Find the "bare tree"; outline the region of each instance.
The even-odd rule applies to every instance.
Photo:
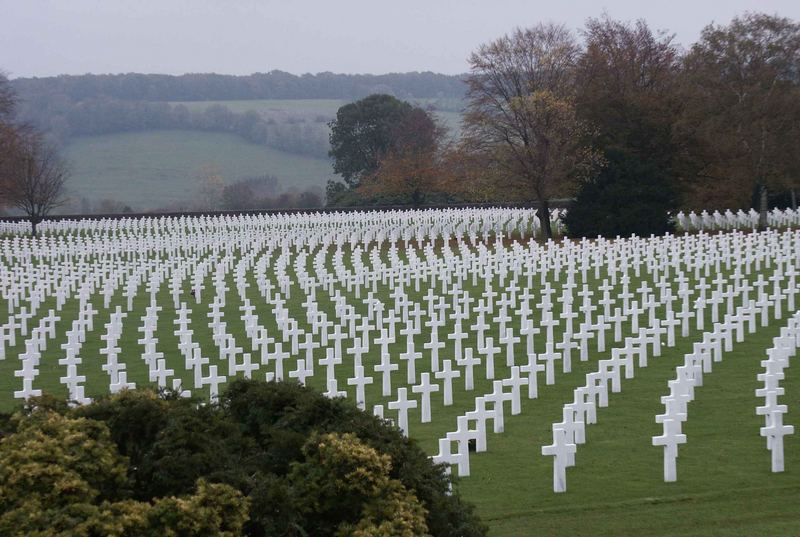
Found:
[[[17,129],[14,133],[5,137],[0,152],[4,157],[0,163],[0,197],[6,205],[22,210],[31,221],[32,235],[36,236],[37,225],[55,208],[62,204],[65,183],[69,176],[68,168],[53,146],[45,142],[41,134],[23,129]]]
[[[225,186],[225,181],[216,165],[212,164],[206,164],[198,170],[195,177],[198,183],[198,190],[199,196],[198,205],[201,210],[220,210],[223,206],[223,197]]]
[[[584,143],[591,131],[576,117],[573,103],[575,68],[581,50],[571,32],[561,25],[541,24],[529,29],[519,30],[481,47],[469,57],[471,72],[468,78],[468,104],[464,125],[468,145],[489,157],[505,174],[511,186],[517,188],[523,198],[538,202],[540,206],[538,213],[546,238],[552,237],[549,218],[549,199],[566,191],[571,179],[579,172],[590,168],[600,158]]]

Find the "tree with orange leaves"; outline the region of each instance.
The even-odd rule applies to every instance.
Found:
[[[377,169],[363,179],[358,191],[362,196],[377,202],[384,201],[406,203],[417,206],[431,200],[451,197],[454,183],[454,175],[447,163],[447,156],[449,145],[445,128],[428,112],[420,108],[413,108],[397,126],[392,134],[394,143],[385,153],[379,156]]]

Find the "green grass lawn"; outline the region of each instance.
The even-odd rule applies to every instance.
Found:
[[[688,442],[679,448],[677,483],[662,482],[662,450],[651,446],[651,437],[662,433],[653,416],[664,411],[657,396],[668,394],[666,383],[690,346],[687,342],[657,358],[631,380],[624,381],[621,394],[611,394],[609,407],[598,411],[598,424],[587,427],[587,444],[578,447],[575,467],[567,470],[567,493],[552,494],[552,461],[539,455],[539,446],[550,442],[549,423],[560,420],[561,405],[571,396],[570,388],[583,382],[560,382],[538,400],[528,403],[523,414],[506,422],[506,433],[490,442],[490,453],[474,456],[473,477],[459,481],[459,491],[476,503],[495,536],[530,535],[554,536],[584,533],[599,536],[633,535],[642,536],[742,536],[751,535],[790,536],[800,534],[800,519],[796,507],[800,498],[800,443],[797,436],[785,438],[786,473],[770,473],[770,456],[758,431],[764,419],[755,415],[755,407],[762,403],[754,396],[761,359],[779,327],[773,326],[747,338],[715,366],[689,407],[684,429]],[[795,424],[800,392],[800,374],[789,370],[784,385],[787,395],[783,401],[791,409],[786,421]]]
[[[278,176],[282,188],[295,188],[322,187],[333,174],[329,160],[291,154],[247,142],[232,134],[191,131],[149,131],[78,138],[67,146],[65,155],[72,165],[72,176],[68,185],[71,197],[79,199],[85,197],[91,200],[113,199],[121,201],[137,209],[159,208],[175,203],[190,203],[199,197],[196,174],[205,165],[216,165],[228,184],[246,176],[269,174]]]
[[[662,481],[662,448],[651,447],[651,437],[662,432],[653,417],[664,409],[658,397],[668,393],[667,384],[700,334],[695,330],[657,358],[651,357],[647,368],[637,369],[635,379],[623,380],[621,394],[610,394],[609,408],[598,409],[598,424],[587,427],[587,444],[578,446],[576,467],[568,469],[566,494],[552,493],[552,459],[539,454],[542,445],[551,443],[551,423],[560,421],[562,404],[572,400],[572,389],[583,384],[585,374],[595,370],[601,355],[592,341],[589,361],[581,362],[573,350],[573,371],[566,375],[557,367],[557,384],[545,387],[542,375],[538,400],[523,399],[523,414],[511,417],[507,404],[504,434],[488,434],[488,453],[470,455],[472,476],[456,480],[456,488],[475,505],[494,536],[587,534],[593,536],[800,536],[800,433],[785,439],[786,473],[770,473],[770,456],[758,431],[764,419],[755,415],[757,373],[773,338],[787,319],[782,319],[750,335],[708,373],[689,408],[684,430],[689,442],[679,448],[677,484]],[[474,407],[473,396],[491,391],[491,382],[482,378],[482,367],[476,368],[476,393],[464,392],[463,377],[454,381],[454,406],[443,407],[440,392],[433,397],[433,423],[419,424],[419,408],[409,414],[410,434],[428,453],[435,453],[438,438],[455,428],[455,417]],[[119,289],[108,311],[102,307],[102,297],[96,294],[93,303],[100,312],[80,354],[84,361],[79,373],[87,375],[87,395],[105,393],[109,377],[100,369],[103,326],[114,306],[125,304]],[[128,380],[147,385],[147,368],[141,358],[138,327],[149,298],[141,288],[122,330],[120,361],[127,364]],[[165,285],[159,293],[158,347],[184,384],[191,387],[190,372],[185,371],[172,328],[176,313]],[[57,363],[65,331],[77,314],[74,301],[63,308],[56,340],[49,342],[35,386],[64,396],[66,392],[58,379],[65,371]],[[223,375],[228,367],[218,360],[207,325],[212,278],[208,276],[203,303],[189,303],[195,340]],[[239,309],[242,301],[230,272],[224,321],[239,345],[250,351]],[[0,362],[0,409],[9,409],[15,404],[10,395],[19,382],[13,375],[18,348],[8,351],[9,359]],[[800,403],[800,373],[790,368],[783,384],[787,393],[780,401],[790,407],[785,423],[800,425],[796,412]],[[245,296],[255,305],[261,322],[273,335],[277,329],[271,310],[260,297],[251,271]],[[305,329],[304,296],[295,283],[287,308]],[[392,375],[394,388],[405,383],[405,364],[396,358],[406,349],[402,337],[390,350],[400,369]],[[380,375],[373,372],[374,382],[367,390],[367,406],[388,401],[380,396]],[[345,383],[351,371],[346,362],[337,368],[338,386],[353,398],[355,389]],[[361,315],[367,311],[354,294],[336,286]],[[504,352],[495,358],[498,379],[508,376]],[[320,310],[332,312],[333,306],[326,292],[317,291]],[[379,358],[375,344],[363,360],[368,373]],[[324,371],[318,364],[309,385],[322,390]],[[410,300],[421,302],[427,286],[417,291],[407,288]],[[388,287],[379,284],[376,297],[388,302]],[[424,330],[415,340],[418,351],[430,335]],[[484,289],[480,279],[477,286],[465,285],[474,296]],[[347,247],[344,262],[353,267],[354,253]],[[586,283],[594,287],[600,284],[589,271]],[[440,355],[453,356],[452,341]],[[286,373],[294,368],[294,358],[284,363]],[[537,335],[537,349],[542,350],[544,334]],[[560,303],[554,302],[554,317],[561,315]],[[476,346],[474,333],[463,345]],[[516,347],[518,358],[524,354],[523,342]],[[647,272],[630,284],[635,289]],[[444,340],[450,329],[442,329],[439,340]],[[360,253],[361,261],[369,264],[367,253]],[[307,257],[307,269],[311,271],[313,256]],[[562,273],[552,285],[564,284]],[[487,335],[498,337],[496,325]],[[614,346],[609,332],[606,347]],[[428,369],[418,363],[417,374]],[[276,262],[278,253],[273,252],[270,263]],[[2,300],[0,312],[7,311]]]

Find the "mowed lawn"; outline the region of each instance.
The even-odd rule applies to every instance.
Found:
[[[800,536],[800,443],[797,435],[785,438],[786,473],[772,474],[765,440],[758,435],[764,418],[755,416],[755,407],[762,403],[754,394],[765,351],[787,318],[782,319],[745,337],[705,378],[688,410],[688,419],[683,428],[689,442],[679,448],[678,483],[665,484],[662,479],[662,448],[651,447],[651,437],[662,433],[653,417],[664,410],[659,398],[668,392],[667,384],[700,334],[695,330],[659,357],[650,357],[648,368],[637,368],[635,379],[623,380],[621,394],[610,394],[609,408],[598,409],[598,424],[586,427],[587,443],[578,447],[575,467],[567,470],[567,493],[552,493],[552,459],[539,454],[542,445],[551,443],[551,424],[561,420],[562,405],[572,400],[572,390],[584,383],[586,373],[596,370],[597,360],[611,355],[609,351],[600,355],[592,341],[589,361],[581,362],[573,351],[573,371],[565,375],[558,366],[555,386],[545,386],[541,375],[538,400],[523,399],[523,413],[512,417],[506,405],[505,433],[488,435],[488,453],[470,454],[472,476],[456,480],[456,487],[478,510],[494,536],[536,535],[553,536],[580,534],[595,536]],[[463,378],[454,380],[454,406],[442,407],[441,392],[433,396],[433,424],[419,424],[419,409],[409,412],[410,434],[430,454],[436,453],[437,439],[455,428],[455,417],[474,407],[473,398],[492,389],[477,367],[475,392],[463,391]],[[147,367],[141,359],[138,328],[149,298],[141,289],[123,325],[120,360],[128,365],[128,380],[147,385]],[[94,305],[100,312],[81,352],[88,396],[107,391],[108,376],[101,370],[100,337],[109,314],[95,294]],[[184,370],[172,329],[175,313],[168,291],[163,286],[157,301],[164,308],[158,319],[158,346],[186,387],[191,385],[190,373]],[[67,394],[57,378],[65,371],[57,363],[59,345],[65,341],[63,331],[77,314],[73,302],[64,308],[58,338],[49,342],[35,386],[63,395]],[[207,325],[209,306],[205,299],[201,304],[189,303],[195,339],[224,375],[227,367],[217,360]],[[239,345],[249,345],[241,321],[241,301],[230,273],[224,321]],[[779,401],[790,406],[785,422],[799,424],[800,376],[795,367],[786,369],[785,394]],[[0,407],[7,410],[13,403],[8,394],[16,385],[14,358],[0,363]],[[277,329],[250,276],[247,297],[256,305],[260,320],[271,332]],[[405,348],[402,337],[389,350],[401,369],[393,374],[393,387],[405,385],[405,366],[397,357]],[[367,389],[367,405],[387,402],[380,395],[380,375],[372,373],[375,382]],[[295,319],[303,317],[302,292],[294,292],[287,306]],[[339,390],[347,390],[351,401],[355,391],[345,383],[351,368],[338,366]],[[324,369],[319,365],[309,384],[320,390],[324,382]],[[496,359],[497,379],[509,376],[502,352]],[[325,293],[316,293],[322,310],[331,311],[333,306]],[[365,367],[377,363],[376,346],[364,358]],[[417,293],[407,288],[410,300],[421,302],[425,289]],[[418,351],[429,336],[425,328],[416,340]],[[361,304],[352,294],[338,286],[350,303]],[[376,296],[387,303],[386,289],[380,288]],[[124,303],[118,291],[110,308]],[[472,333],[464,345],[475,348],[475,337]],[[480,282],[476,288],[466,287],[476,296],[483,289]],[[440,355],[452,356],[452,341]],[[294,368],[294,359],[283,364],[286,372]],[[543,349],[542,334],[537,337],[537,349]],[[440,340],[444,340],[450,329],[440,330]],[[559,303],[554,303],[554,316],[559,317]],[[496,326],[486,335],[498,336]],[[607,334],[608,348],[614,340]],[[418,373],[428,369],[418,364]]]
[[[537,400],[525,402],[523,414],[506,420],[506,434],[491,436],[488,453],[471,456],[472,476],[458,482],[460,492],[475,503],[495,536],[533,535],[542,536],[586,535],[597,536],[800,536],[800,440],[797,435],[785,438],[786,473],[770,473],[770,454],[758,432],[764,420],[754,412],[764,399],[755,398],[756,376],[771,340],[779,331],[779,321],[740,342],[704,379],[704,386],[697,388],[695,401],[689,404],[687,421],[683,428],[688,443],[679,447],[677,483],[663,483],[662,448],[651,447],[651,437],[662,433],[653,416],[664,412],[658,396],[668,394],[667,381],[675,377],[674,367],[683,363],[683,353],[691,351],[688,341],[654,359],[631,380],[623,380],[621,394],[610,394],[609,408],[598,409],[598,423],[587,427],[587,443],[577,447],[576,466],[567,470],[567,493],[552,493],[552,459],[540,456],[540,447],[551,442],[550,424],[561,419],[561,406],[570,400],[573,387],[583,384],[583,371],[546,389]],[[787,393],[780,401],[790,407],[785,422],[800,425],[800,371],[789,368],[783,385]]]
[[[216,166],[228,184],[247,176],[270,174],[277,176],[282,188],[296,188],[323,187],[333,173],[329,160],[293,154],[250,143],[233,134],[167,130],[113,134],[78,138],[66,147],[65,156],[72,166],[72,175],[68,186],[70,196],[78,199],[85,197],[91,200],[114,199],[130,205],[135,209],[159,208],[175,203],[190,203],[199,197],[198,171],[206,165]]]

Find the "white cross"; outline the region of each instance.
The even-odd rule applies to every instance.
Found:
[[[458,448],[458,460],[457,465],[459,477],[465,477],[470,475],[469,452],[469,439],[477,439],[476,433],[469,430],[468,419],[466,416],[459,416],[457,419],[457,431],[447,433],[446,437],[448,441],[453,441],[457,442]]]
[[[209,365],[209,373],[208,377],[203,377],[201,380],[201,386],[209,385],[209,398],[212,402],[218,400],[219,394],[219,386],[227,380],[227,377],[218,375],[217,366],[215,365]]]
[[[500,348],[494,346],[494,342],[492,337],[485,337],[485,347],[479,351],[485,358],[485,377],[487,380],[491,380],[495,378],[494,356],[500,352]]]
[[[442,369],[434,374],[436,378],[443,380],[443,402],[444,406],[450,406],[453,404],[452,391],[452,379],[460,377],[461,372],[457,370],[452,370],[452,365],[451,360],[444,360],[442,364]]]
[[[770,425],[761,428],[760,431],[761,436],[768,437],[771,447],[771,471],[776,473],[784,471],[784,448],[783,436],[794,434],[794,427],[790,425],[783,425],[783,413],[779,412],[775,412],[770,417]]]
[[[306,386],[306,379],[311,376],[312,376],[312,372],[306,368],[306,361],[303,359],[296,359],[297,368],[293,370],[288,373],[289,378],[295,378],[301,385]]]
[[[329,398],[346,397],[348,392],[338,390],[338,382],[336,378],[327,378],[327,391],[323,394]]]
[[[528,399],[534,399],[538,397],[538,373],[545,370],[545,366],[537,362],[536,354],[531,352],[528,356],[528,363],[520,367],[520,372],[527,373],[528,375],[527,383],[528,387]]]
[[[366,408],[365,397],[365,386],[373,383],[373,378],[364,376],[364,367],[360,365],[355,367],[355,374],[353,378],[348,379],[347,384],[356,387],[356,405],[363,410]]]
[[[421,394],[421,423],[429,423],[431,420],[431,394],[439,391],[439,385],[430,382],[430,373],[426,372],[421,374],[421,381],[419,385],[412,386],[412,392],[415,393]]]
[[[407,365],[407,384],[411,385],[416,384],[416,366],[415,368],[416,361],[422,358],[422,352],[416,352],[413,337],[409,337],[407,340],[407,351],[400,354],[400,359],[406,361]]]
[[[561,358],[561,353],[554,352],[552,342],[548,341],[545,345],[545,352],[538,355],[545,363],[545,381],[547,385],[553,385],[555,382],[555,369],[554,362]]]
[[[493,390],[491,393],[483,396],[487,403],[493,403],[494,405],[492,413],[493,421],[493,429],[496,434],[504,433],[504,401],[511,399],[511,396],[503,391],[503,382],[500,380],[496,380],[492,382]]]
[[[375,372],[382,374],[382,395],[386,397],[390,396],[392,392],[391,383],[391,372],[399,369],[399,365],[392,363],[388,353],[381,353],[381,362],[373,368]]]
[[[652,438],[652,444],[655,446],[664,446],[664,482],[673,482],[677,480],[676,459],[678,455],[677,450],[677,445],[686,443],[686,435],[681,433],[681,421],[674,419],[666,419],[662,420],[663,434]]]
[[[418,404],[416,400],[408,399],[407,394],[407,388],[404,387],[397,390],[397,400],[388,402],[388,408],[391,410],[397,410],[398,414],[398,419],[397,424],[404,436],[408,437],[408,409],[417,408]]]
[[[423,349],[430,351],[431,361],[431,371],[435,373],[439,371],[440,364],[439,355],[439,350],[445,348],[445,343],[438,340],[438,328],[434,325],[431,331],[431,336],[429,342],[423,344]]]
[[[555,493],[566,492],[566,469],[569,458],[576,453],[576,444],[567,442],[567,434],[565,430],[561,428],[553,427],[553,443],[542,447],[541,451],[542,455],[554,457],[553,466],[553,489]]]
[[[457,364],[465,368],[465,390],[470,391],[474,389],[474,366],[481,364],[481,359],[473,357],[473,351],[470,347],[464,350],[464,355],[461,360],[457,360]]]
[[[502,380],[502,386],[511,386],[511,415],[517,415],[521,413],[521,387],[528,384],[528,379],[520,377],[520,366],[513,366],[511,369],[511,375],[509,378]]]

